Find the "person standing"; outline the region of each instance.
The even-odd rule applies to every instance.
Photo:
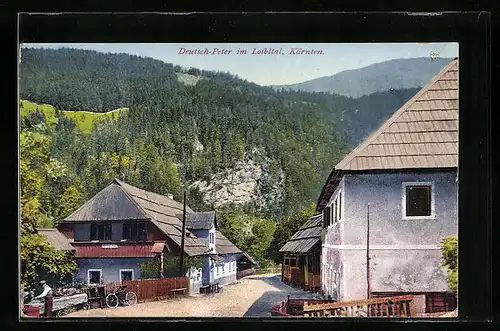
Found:
[[[46,283],[43,279],[40,283],[42,284],[44,290],[43,291],[40,295],[36,296],[35,299],[42,298],[46,299],[45,300],[44,305],[44,313],[45,317],[50,318],[52,317],[53,296],[52,288]]]

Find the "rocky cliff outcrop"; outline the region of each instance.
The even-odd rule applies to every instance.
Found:
[[[272,165],[271,159],[262,156],[256,149],[252,154],[246,153],[243,160],[237,161],[233,167],[222,172],[212,175],[207,181],[197,181],[191,184],[189,188],[197,188],[202,195],[204,202],[218,208],[230,205],[251,205],[259,210],[268,210],[282,203],[284,192],[284,172],[278,167]]]

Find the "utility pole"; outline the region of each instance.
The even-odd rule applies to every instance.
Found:
[[[182,228],[181,246],[180,259],[180,268],[179,272],[181,277],[183,277],[184,276],[183,272],[184,268],[184,257],[185,239],[186,219],[186,191],[184,191],[183,211]]]
[[[370,226],[369,228],[370,222],[369,224],[370,218],[370,205],[368,202],[367,207],[367,237],[366,242],[367,240],[366,258],[367,262],[366,261],[367,269],[366,273],[367,277],[367,299],[370,299],[371,295],[371,271],[370,264],[369,247],[369,243],[370,243],[369,239],[370,231],[369,233]]]

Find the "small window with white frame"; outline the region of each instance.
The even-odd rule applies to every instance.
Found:
[[[102,269],[89,269],[88,272],[87,284],[89,285],[96,284],[101,284],[102,280]]]
[[[132,269],[121,269],[119,270],[120,274],[120,282],[129,281],[134,280],[134,270]]]
[[[402,187],[402,213],[403,219],[433,219],[435,216],[434,183],[430,182],[403,182]]]

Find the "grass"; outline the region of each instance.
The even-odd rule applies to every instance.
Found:
[[[108,118],[117,119],[121,111],[124,111],[128,108],[121,108],[105,113],[96,113],[81,111],[63,111],[63,113],[66,117],[75,121],[78,129],[83,133],[90,134],[96,123],[99,119]],[[44,113],[48,125],[53,125],[57,124],[58,120],[55,107],[48,105],[41,105],[24,100],[20,100],[20,114],[22,118],[30,112],[38,110]]]
[[[54,107],[49,105],[43,105],[30,102],[25,100],[21,100],[19,105],[21,118],[24,117],[30,112],[36,111],[37,109],[42,112],[45,116],[47,124],[49,125],[53,125],[57,124],[58,120],[56,116],[56,111]]]
[[[73,120],[77,125],[80,131],[87,134],[91,132],[97,120],[107,117],[108,118],[117,119],[120,112],[127,108],[120,108],[111,112],[103,113],[80,112],[78,111],[64,111],[64,115],[69,118]]]

